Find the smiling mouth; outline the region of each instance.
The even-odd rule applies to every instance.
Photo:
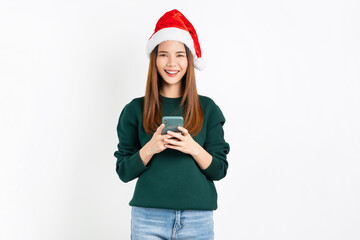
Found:
[[[180,71],[171,71],[165,70],[166,73],[172,74],[176,74]]]
[[[164,70],[167,75],[167,76],[171,77],[175,77],[180,71],[181,70],[177,71],[172,71]]]

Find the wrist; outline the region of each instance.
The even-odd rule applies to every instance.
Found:
[[[211,164],[213,158],[201,145],[197,144],[197,148],[196,146],[195,148],[192,155],[195,161],[196,161],[200,168],[204,170],[205,169]]]
[[[149,162],[153,155],[149,150],[147,143],[146,145],[142,146],[144,147],[140,149],[139,153],[142,160],[145,166],[146,166],[148,162]]]
[[[194,143],[196,143],[195,146],[195,147],[191,155],[195,158],[199,157],[201,154],[202,147],[196,142]]]

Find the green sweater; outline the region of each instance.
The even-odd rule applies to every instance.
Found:
[[[225,177],[227,171],[228,165],[226,158],[230,148],[228,143],[224,139],[224,134],[223,127],[225,119],[220,109],[211,98],[199,95],[204,114],[204,119],[202,128],[199,134],[194,137],[194,140],[202,146],[213,158],[209,167],[203,170],[199,167],[192,156],[173,149],[166,149],[159,153],[154,155],[146,167],[140,158],[139,150],[153,137],[144,131],[142,120],[144,97],[136,98],[126,105],[121,112],[117,127],[117,131],[119,142],[117,146],[118,150],[113,154],[117,158],[116,167],[116,171],[118,175],[123,182],[128,182],[138,177],[133,197],[129,204],[131,206],[158,208],[181,210],[213,210],[217,209],[217,193],[213,181],[221,179]],[[181,98],[168,98],[160,95],[160,100],[163,107],[163,116],[182,116],[183,113],[180,107]]]

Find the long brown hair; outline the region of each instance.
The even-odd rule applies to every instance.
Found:
[[[188,63],[186,73],[181,80],[181,89],[182,97],[180,105],[184,110],[184,126],[192,136],[196,136],[200,131],[202,127],[204,115],[197,91],[194,66],[192,53],[184,43]],[[153,134],[161,123],[162,113],[162,106],[159,97],[159,93],[163,79],[161,77],[158,73],[156,65],[158,46],[156,46],[154,50],[151,52],[148,73],[144,102],[143,115],[143,126],[147,134]]]

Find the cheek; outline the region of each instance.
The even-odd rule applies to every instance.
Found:
[[[164,65],[162,60],[160,59],[162,58],[157,58],[156,61],[156,67],[159,69],[161,69],[163,66]]]
[[[180,65],[182,68],[182,69],[186,69],[188,65],[188,61],[186,60],[185,60],[181,62]]]

